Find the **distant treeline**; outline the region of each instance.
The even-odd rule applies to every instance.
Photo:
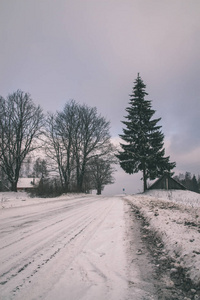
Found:
[[[176,180],[185,186],[187,189],[195,192],[200,193],[200,176],[199,174],[196,178],[196,175],[191,176],[193,175],[189,172],[184,173],[186,174],[181,174],[181,172],[178,176],[174,176],[175,181]]]

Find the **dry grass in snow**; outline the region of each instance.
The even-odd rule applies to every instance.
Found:
[[[154,231],[163,242],[169,256],[175,260],[177,268],[180,266],[185,269],[188,275],[195,284],[200,285],[200,195],[189,191],[168,191],[155,190],[153,191],[149,191],[141,195],[127,196],[126,198],[132,202],[133,204],[140,212],[146,220],[150,230]]]

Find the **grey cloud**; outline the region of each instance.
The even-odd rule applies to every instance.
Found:
[[[72,99],[86,103],[91,106],[96,106],[99,112],[111,121],[111,130],[113,137],[121,133],[123,119],[135,78],[139,72],[147,86],[148,98],[153,100],[152,105],[158,117],[162,117],[161,123],[166,138],[171,140],[171,152],[176,154],[184,152],[189,152],[199,146],[200,78],[200,32],[199,14],[200,4],[199,0],[189,1],[185,0],[163,1],[154,0],[100,1],[87,0],[67,1],[63,0],[57,1],[24,0],[14,1],[1,1],[0,8],[0,38],[1,46],[0,69],[0,94],[4,96],[19,88],[29,92],[35,102],[40,103],[44,109],[54,111],[62,108],[67,100]]]

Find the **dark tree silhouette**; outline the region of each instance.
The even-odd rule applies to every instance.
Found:
[[[123,151],[119,151],[117,155],[121,166],[126,173],[133,174],[142,171],[143,175],[144,192],[147,188],[147,180],[148,178],[152,180],[166,172],[170,172],[175,167],[175,163],[169,163],[169,157],[164,157],[165,153],[165,149],[163,147],[164,141],[163,143],[164,136],[161,130],[161,126],[156,124],[162,119],[152,119],[155,112],[151,107],[151,100],[145,100],[145,96],[148,95],[145,90],[146,87],[138,73],[138,75],[133,88],[133,92],[130,97],[129,107],[125,108],[127,112],[126,121],[121,122],[125,125],[123,132],[120,136],[125,143],[121,143],[121,147]]]
[[[84,192],[84,180],[86,175],[88,163],[97,155],[100,157],[104,157],[112,151],[109,132],[110,126],[108,121],[102,116],[97,114],[97,109],[89,107],[85,105],[81,105],[73,101],[71,101],[65,105],[64,110],[48,117],[47,122],[47,137],[46,154],[56,162],[58,168],[62,186],[66,191],[70,191],[72,185],[76,180],[76,190],[79,192]]]
[[[112,176],[115,170],[113,167],[113,165],[115,162],[113,158],[100,158],[97,156],[98,157],[94,157],[90,162],[87,170],[89,174],[89,178],[92,186],[92,189],[96,189],[97,191],[97,195],[101,195],[101,193],[106,185],[115,183],[114,182],[114,177]]]
[[[12,94],[8,95],[7,100],[0,96],[0,165],[3,171],[6,175],[9,182],[10,182],[12,191],[17,191],[17,184],[22,164],[27,155],[38,147],[37,140],[41,134],[41,129],[43,125],[43,115],[40,106],[35,106],[31,99],[30,95],[19,90]]]

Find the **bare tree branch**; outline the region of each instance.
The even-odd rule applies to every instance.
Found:
[[[37,140],[42,133],[41,129],[43,125],[43,117],[42,110],[39,105],[36,107],[32,101],[30,95],[19,90],[8,96],[6,100],[1,97],[0,100],[0,147],[1,167],[8,179],[11,184],[12,191],[17,191],[17,184],[19,176],[20,169],[23,162],[27,155],[28,154],[38,148]]]

